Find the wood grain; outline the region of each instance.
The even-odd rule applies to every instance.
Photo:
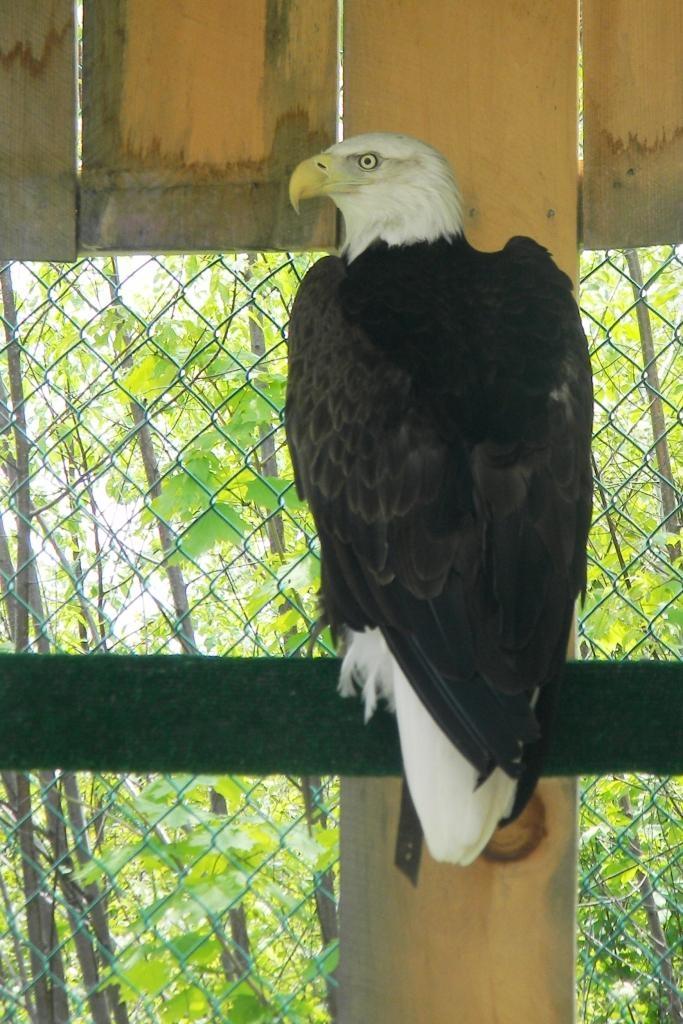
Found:
[[[343,787],[341,824],[342,868],[340,995],[340,1024],[371,1021],[375,1024],[447,1024],[570,1024],[574,1019],[574,935],[573,931],[576,851],[575,832],[576,786],[569,780],[543,781],[538,791],[545,810],[546,835],[531,855],[515,862],[480,859],[466,870],[441,864],[424,854],[418,888],[392,867],[400,786],[400,782],[364,778]]]
[[[336,113],[336,8],[333,0],[310,5],[302,0],[253,0],[249,4],[231,0],[91,0],[86,4],[84,30],[84,137],[81,248],[138,251],[285,248],[320,248],[334,243],[335,217],[329,204],[310,204],[299,219],[290,208],[287,196],[288,175],[298,161],[334,141]]]
[[[481,249],[497,249],[513,234],[529,234],[548,247],[570,273],[575,273],[577,190],[577,88],[576,75],[577,9],[574,0],[509,0],[482,0],[476,4],[461,0],[377,0],[371,4],[358,0],[345,0],[345,76],[344,121],[346,135],[373,130],[404,131],[436,146],[450,158],[463,194],[467,237]]]
[[[383,780],[343,780],[342,793],[340,1024],[447,1024],[572,1024],[574,1019],[575,783],[564,780],[542,783],[527,826],[512,826],[515,835],[500,833],[497,851],[466,869],[436,864],[425,853],[417,890],[393,866],[400,784]],[[496,249],[514,234],[530,234],[550,249],[558,263],[575,278],[577,262],[577,10],[573,0],[512,0],[508,3],[435,0],[427,6],[415,0],[347,0],[345,10],[345,133],[390,129],[415,135],[437,146],[452,160],[465,202],[467,236],[481,249]]]
[[[636,0],[593,0],[584,7],[584,67],[585,87],[584,136],[583,235],[585,248],[630,247],[683,241],[683,4],[678,0],[655,0],[649,4]]]
[[[39,260],[73,260],[76,254],[76,48],[72,0],[1,0],[0,5],[0,218],[0,259]]]

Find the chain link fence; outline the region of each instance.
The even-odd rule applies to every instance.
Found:
[[[579,653],[584,658],[681,659],[683,633],[683,561],[681,557],[683,518],[680,483],[683,448],[680,411],[683,404],[683,356],[680,345],[683,316],[683,249],[660,246],[652,249],[586,253],[582,265],[581,303],[593,358],[596,403],[593,454],[596,484],[594,520],[589,543],[589,587],[579,629]],[[683,787],[680,780],[634,777],[584,780],[582,793],[579,916],[579,1019],[594,1024],[680,1024],[683,1020]]]
[[[289,307],[309,258],[263,255],[97,258],[71,265],[13,264],[0,273],[5,346],[0,363],[0,643],[6,651],[305,655],[316,614],[318,555],[311,519],[296,497],[282,426],[286,363],[284,333]],[[86,775],[3,772],[0,804],[0,989],[7,1020],[18,1024],[224,1021],[236,1024],[327,1022],[336,1018],[338,790],[334,779]],[[582,300],[596,368],[596,514],[590,549],[590,583],[580,631],[580,656],[588,658],[671,658],[681,655],[681,507],[674,474],[681,461],[681,304],[683,265],[675,248],[589,255],[584,259]],[[674,780],[632,778],[586,780],[582,803],[579,1004],[585,1022],[681,1022],[681,786]],[[314,641],[317,655],[331,653],[325,631]]]

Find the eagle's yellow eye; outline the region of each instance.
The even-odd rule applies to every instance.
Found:
[[[378,157],[373,153],[367,153],[362,155],[358,159],[358,165],[364,170],[372,170],[378,165]]]

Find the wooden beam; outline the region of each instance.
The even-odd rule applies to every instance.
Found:
[[[516,860],[479,861],[467,869],[438,865],[425,853],[417,890],[393,867],[398,807],[398,784],[382,780],[343,780],[342,793],[340,1024],[367,1020],[377,1024],[425,1024],[456,1019],[459,1024],[567,1024],[574,1021],[575,784],[570,781],[543,782],[529,820],[539,845],[526,849],[522,828],[511,827],[513,849],[521,838]],[[575,278],[577,265],[577,82],[578,18],[575,0],[513,2],[433,0],[428,6],[416,0],[345,0],[345,134],[376,130],[404,131],[434,144],[451,158],[463,194],[468,238],[481,249],[497,249],[515,234],[529,234],[550,249],[558,263]]]
[[[592,0],[584,6],[584,143],[583,240],[585,248],[630,247],[683,241],[683,83],[680,75],[683,64],[683,4],[678,0],[659,0],[655,3],[644,3],[640,0]]]
[[[263,0],[175,0],[86,0],[84,27],[84,123],[81,249],[91,251],[139,251],[318,248],[334,244],[335,220],[331,204],[317,203],[297,218],[288,203],[287,180],[297,161],[334,141],[336,122],[337,21],[335,0],[320,0],[314,6],[299,0],[278,4]]]
[[[0,5],[0,209],[0,260],[73,260],[76,254],[76,49],[73,0],[1,0]]]

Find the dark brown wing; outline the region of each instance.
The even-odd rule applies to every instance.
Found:
[[[539,729],[528,696],[545,683],[552,695],[564,656],[575,597],[584,585],[586,536],[590,506],[590,387],[583,336],[565,278],[535,243],[514,239],[488,270],[475,250],[416,246],[401,250],[369,251],[349,267],[332,257],[320,261],[306,276],[295,302],[290,330],[290,371],[286,423],[299,491],[310,503],[321,538],[323,606],[334,629],[378,626],[423,702],[460,750],[485,775],[496,763],[517,774],[520,744],[536,740]],[[534,277],[549,277],[535,322],[528,315],[535,307],[525,260],[533,262]]]

